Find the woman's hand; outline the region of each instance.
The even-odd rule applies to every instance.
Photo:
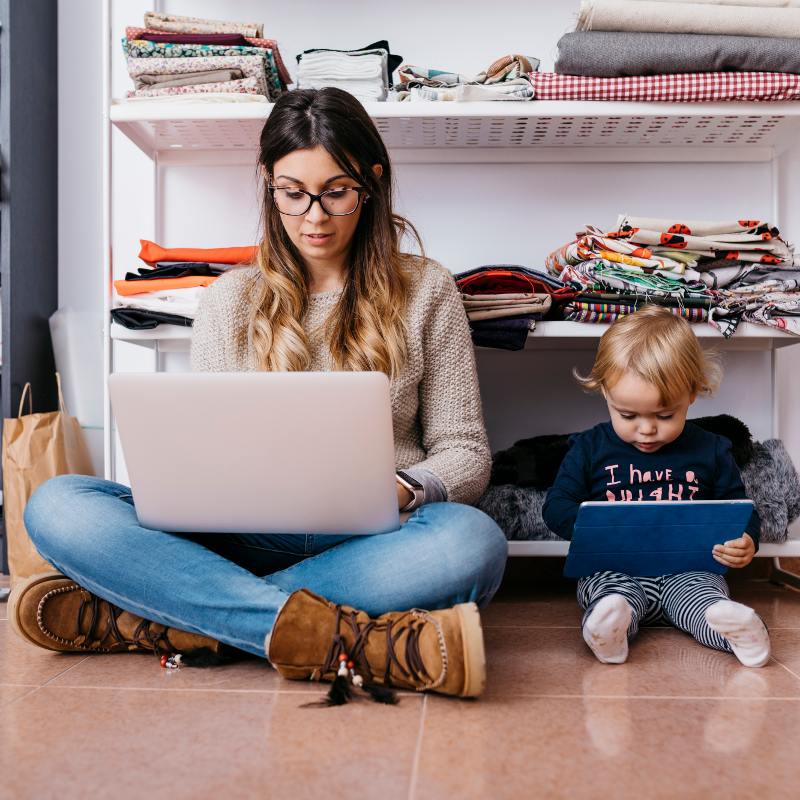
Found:
[[[712,551],[713,558],[720,563],[726,566],[736,568],[742,568],[751,562],[755,553],[755,543],[748,533],[744,533],[741,537],[735,540],[728,541],[721,545],[715,545]]]
[[[398,481],[396,483],[397,493],[398,509],[401,509],[407,505],[413,500],[414,496],[410,490],[409,490]]]

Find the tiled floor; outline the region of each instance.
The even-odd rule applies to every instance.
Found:
[[[578,610],[564,584],[520,580],[525,564],[515,563],[515,575],[483,617],[490,672],[486,697],[475,702],[409,694],[395,708],[360,702],[336,709],[306,709],[300,705],[320,693],[320,686],[285,682],[258,660],[207,670],[162,671],[153,657],[132,655],[82,657],[39,651],[18,640],[8,626],[5,605],[0,605],[0,798],[85,798],[110,795],[116,798],[320,798],[481,798],[734,798],[797,798],[800,778],[800,593],[752,580],[734,584],[734,597],[755,606],[770,627],[775,658],[763,670],[742,669],[731,656],[704,649],[676,631],[664,628],[644,630],[623,667],[597,664],[580,639]]]

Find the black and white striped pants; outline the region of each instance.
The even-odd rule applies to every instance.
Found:
[[[638,631],[640,625],[664,621],[689,634],[701,644],[719,650],[731,652],[731,648],[727,640],[709,626],[705,618],[706,609],[718,601],[729,599],[729,590],[723,576],[713,573],[696,571],[656,577],[636,577],[605,570],[579,580],[577,588],[578,603],[585,611],[583,618],[584,622],[600,599],[611,594],[621,594],[634,610],[627,636],[633,637]]]

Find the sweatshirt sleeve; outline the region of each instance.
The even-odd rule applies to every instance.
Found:
[[[589,462],[583,434],[572,438],[572,446],[562,462],[553,486],[549,489],[543,508],[543,519],[548,528],[563,539],[571,540],[580,504],[591,497],[588,475]]]
[[[748,499],[741,477],[740,472],[733,458],[731,451],[731,442],[724,437],[719,436],[717,441],[716,456],[716,470],[714,490],[714,498],[722,500],[727,499]],[[755,507],[745,530],[755,542],[756,552],[759,548],[761,520]]]
[[[487,487],[491,468],[491,453],[485,428],[473,346],[463,303],[452,276],[441,268],[435,273],[438,278],[429,301],[422,342],[424,368],[419,387],[419,415],[425,459],[409,468],[429,471],[439,480],[446,493],[446,499],[453,502],[474,503]]]

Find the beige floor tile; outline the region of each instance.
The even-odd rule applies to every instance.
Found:
[[[299,708],[301,697],[285,694],[211,691],[174,694],[141,690],[95,690],[45,687],[4,709],[0,737],[0,771],[3,796],[18,798],[81,798],[111,795],[116,799],[166,796],[173,800],[215,797],[238,798],[270,798],[373,797],[385,800],[407,797],[421,717],[422,699],[414,695],[395,707],[378,706],[365,701],[334,709]]]
[[[294,691],[303,690],[322,692],[321,686],[304,683],[284,681],[263,659],[248,659],[240,662],[207,668],[181,668],[177,670],[162,669],[156,656],[146,653],[121,653],[106,655],[91,655],[81,664],[53,681],[54,686],[114,688],[132,688],[177,690],[198,689],[274,691],[284,688]]]
[[[792,671],[795,675],[800,676],[800,630],[771,630],[770,635],[772,650],[773,658]]]
[[[487,692],[493,695],[566,695],[680,697],[800,697],[800,681],[774,662],[759,670],[749,670],[741,666],[734,656],[703,647],[675,629],[644,629],[633,642],[628,662],[623,665],[605,665],[598,662],[581,638],[579,631],[567,629],[521,628],[513,629],[489,628],[484,631],[487,649],[488,677]]]
[[[754,582],[747,583],[742,586],[734,586],[732,590],[733,599],[753,607],[761,616],[770,628],[800,628],[800,591],[790,589],[765,582]]]
[[[533,593],[531,597],[521,600],[516,598],[507,600],[501,598],[493,602],[481,612],[483,627],[579,627],[581,618],[581,613],[573,594]]]
[[[777,800],[797,797],[797,743],[800,732],[800,702],[767,700],[666,700],[578,698],[574,699],[503,698],[461,704],[428,698],[413,797],[417,800],[447,798],[497,800],[524,798],[592,798],[667,800],[704,800],[715,797],[744,800],[761,797]]]
[[[0,684],[0,707],[16,701],[37,688],[36,686],[14,685],[8,685]],[[0,780],[0,795],[1,793],[2,782]]]
[[[82,654],[65,654],[49,651],[30,645],[15,634],[7,620],[1,620],[0,625],[0,681],[5,684],[18,684],[41,685],[80,663],[86,657]]]

